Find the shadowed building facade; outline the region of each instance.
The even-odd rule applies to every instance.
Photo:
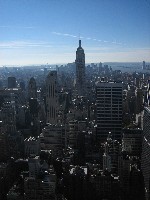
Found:
[[[57,85],[57,72],[55,71],[50,71],[48,75],[46,81],[46,111],[47,123],[53,124],[57,124],[58,116],[57,117],[58,107],[58,95],[57,88],[58,90]]]
[[[96,84],[96,102],[97,110],[96,114],[97,118],[97,140],[102,142],[106,141],[108,135],[111,131],[112,138],[114,139],[121,140],[122,126],[122,83],[106,82],[99,82],[97,83]]]
[[[150,107],[145,107],[144,111],[143,122],[143,136],[142,153],[142,163],[141,161],[142,166],[142,170],[144,178],[145,190],[145,194],[146,200],[149,200],[150,198]]]

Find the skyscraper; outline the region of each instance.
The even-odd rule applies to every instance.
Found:
[[[46,79],[46,111],[47,123],[53,124],[57,124],[57,119],[58,103],[57,84],[57,72],[55,71],[50,71]]]
[[[37,91],[36,82],[34,78],[32,77],[29,82],[28,87],[28,96],[29,100],[31,98],[37,98]]]
[[[145,62],[144,60],[143,63],[142,68],[145,69],[146,69]]]
[[[148,80],[147,91],[147,105],[150,106],[150,80]]]
[[[76,55],[76,61],[75,59],[76,67],[76,84],[77,94],[80,96],[84,96],[85,94],[85,57],[84,50],[81,46],[81,40],[79,40],[79,47],[77,48]]]
[[[122,125],[122,83],[106,82],[98,82],[96,85],[96,92],[97,98],[96,96],[97,114],[96,112],[97,118],[97,140],[101,142],[106,141],[107,135],[108,137],[109,132],[111,132],[112,138],[120,140],[121,139]]]
[[[150,198],[150,107],[145,107],[144,111],[143,122],[143,136],[142,153],[142,163],[141,161],[142,166],[142,170],[144,178],[145,190],[145,194],[146,200],[149,200]]]
[[[16,88],[16,78],[14,77],[8,77],[8,88]]]

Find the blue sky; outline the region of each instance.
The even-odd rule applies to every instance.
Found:
[[[141,62],[144,60],[148,62],[150,61],[150,0],[0,0],[0,66],[5,65],[48,64],[75,62],[75,52],[78,45],[79,35],[82,40],[82,45],[85,51],[86,59],[86,63],[95,62]]]

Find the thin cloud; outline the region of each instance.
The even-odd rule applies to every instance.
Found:
[[[79,38],[82,39],[83,37],[83,39],[96,41],[102,43],[102,42],[105,43],[109,43],[119,45],[126,45],[126,44],[118,42],[114,41],[116,42],[112,41],[102,40],[94,38],[89,37],[85,37],[81,36]],[[61,36],[64,36],[77,38],[79,37],[78,36],[67,33],[53,32],[51,33],[53,34]]]
[[[64,36],[74,37],[75,38],[79,36],[69,34],[67,33],[62,33],[56,32],[52,32],[52,34]]]
[[[8,42],[0,42],[0,49],[10,49],[23,48],[32,47],[30,48],[35,47],[52,47],[52,45],[48,43],[42,42],[36,42],[20,41],[12,41]]]

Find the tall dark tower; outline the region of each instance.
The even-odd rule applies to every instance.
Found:
[[[29,82],[28,87],[28,96],[29,100],[31,98],[37,98],[37,91],[36,82],[34,78],[32,77]]]
[[[150,107],[146,107],[144,108],[143,125],[143,138],[142,151],[141,166],[143,174],[145,186],[145,196],[146,198],[144,199],[149,200],[150,198]]]
[[[8,88],[16,88],[16,78],[14,77],[8,77]]]
[[[58,116],[58,90],[57,86],[58,88],[57,76],[57,72],[55,71],[50,71],[46,79],[46,109],[47,119],[47,123],[53,124],[57,124]]]
[[[76,58],[75,62],[76,64],[76,86],[77,92],[79,96],[84,96],[85,94],[85,57],[84,50],[81,46],[81,40],[79,40],[79,47],[77,49],[76,54]]]
[[[101,142],[105,142],[110,131],[113,139],[117,140],[121,140],[122,128],[122,87],[123,87],[122,83],[108,82],[97,82],[96,85],[96,94],[97,114],[97,140]]]

